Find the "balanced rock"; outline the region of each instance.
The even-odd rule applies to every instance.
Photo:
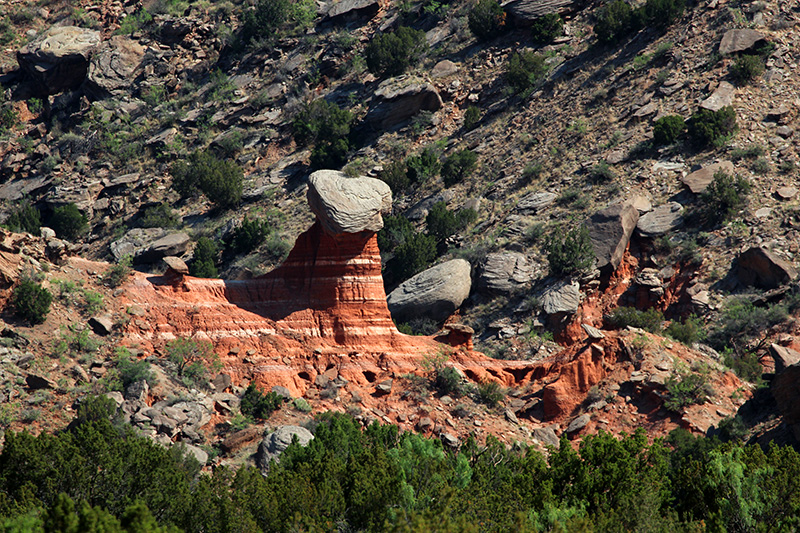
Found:
[[[637,226],[637,230],[642,237],[655,237],[663,235],[681,226],[684,221],[682,214],[683,209],[680,203],[674,202],[670,202],[660,206],[640,217]]]
[[[505,251],[503,252],[496,252],[488,254],[482,266],[479,282],[480,288],[486,292],[500,294],[509,294],[523,287],[530,282],[533,276],[533,270],[526,256],[518,252]]]
[[[144,47],[137,42],[125,36],[117,35],[102,44],[92,56],[89,66],[85,87],[86,93],[95,98],[104,98],[124,93],[136,77],[141,66],[145,51]]]
[[[327,170],[319,170],[310,175],[307,196],[309,205],[328,233],[332,235],[347,233],[359,233],[363,231],[376,232],[383,228],[383,220],[381,215],[391,211],[392,201],[391,189],[386,183],[378,179],[365,177],[349,178],[342,172]]]
[[[421,79],[407,76],[403,76],[396,78],[392,78],[381,83],[374,95],[374,102],[366,116],[366,122],[376,128],[384,130],[392,129],[403,124],[412,117],[422,111],[436,111],[442,107],[443,102],[436,88],[430,83]]]
[[[704,192],[708,186],[713,180],[716,173],[722,171],[729,174],[734,172],[734,167],[732,163],[728,161],[711,164],[701,168],[683,177],[681,181],[689,188],[692,193],[696,194],[700,194]]]
[[[313,434],[307,429],[299,426],[289,425],[280,426],[273,432],[265,436],[259,446],[257,457],[257,463],[262,468],[267,468],[271,460],[277,460],[280,454],[289,447],[295,438],[300,446],[307,446],[310,441],[314,438]]]
[[[458,308],[469,295],[471,287],[471,265],[465,259],[454,259],[428,269],[416,275],[403,283],[389,294],[387,301],[390,312],[395,320],[402,322],[414,317],[425,316],[437,321],[441,321],[447,318]]]
[[[639,211],[629,203],[624,204],[616,204],[594,214],[587,223],[596,258],[596,267],[601,269],[609,265],[615,270],[619,266],[632,234],[639,220]]]
[[[91,54],[101,41],[101,32],[72,26],[52,27],[18,51],[17,59],[20,66],[39,86],[40,91],[47,94],[55,94],[65,90],[76,89],[84,80],[88,71]]]
[[[765,36],[761,33],[755,30],[749,29],[730,29],[724,35],[719,46],[719,51],[721,55],[727,55],[735,53],[747,51],[754,47],[756,44],[765,40]]]
[[[797,277],[798,272],[789,262],[777,256],[767,249],[760,247],[752,247],[738,256],[736,260],[736,276],[741,283],[747,286],[755,286],[767,289],[772,289],[789,282]]]
[[[169,269],[178,274],[183,275],[189,275],[189,269],[185,262],[181,258],[173,256],[167,256],[162,259]]]

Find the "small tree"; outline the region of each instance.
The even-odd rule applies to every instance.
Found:
[[[738,175],[734,176],[720,170],[715,173],[712,181],[703,194],[708,220],[718,220],[723,222],[730,218],[746,204],[748,195],[752,187],[748,180]]]
[[[736,117],[736,113],[732,106],[726,106],[715,112],[702,108],[692,115],[688,125],[690,134],[698,148],[703,148],[710,145],[718,148],[724,146],[735,134],[738,130]]]
[[[411,156],[406,159],[406,163],[408,170],[408,176],[411,181],[418,184],[423,183],[429,179],[435,177],[442,170],[442,164],[440,160],[440,149],[436,143],[425,147],[419,154]]]
[[[266,394],[259,390],[255,385],[251,383],[246,390],[241,400],[240,409],[243,415],[261,419],[268,419],[275,410],[279,409],[283,401],[283,397],[274,392],[270,392]]]
[[[175,365],[179,377],[186,379],[191,385],[195,385],[206,375],[209,370],[217,370],[222,367],[218,356],[214,353],[212,343],[204,341],[198,341],[188,338],[178,338],[166,343],[167,359]]]
[[[213,203],[222,207],[230,207],[236,204],[241,200],[243,188],[243,173],[241,168],[233,162],[219,159],[212,153],[208,151],[196,151],[189,158],[189,163],[181,161],[172,166],[173,188],[184,197],[189,197],[201,192]]]
[[[561,17],[558,13],[550,13],[537,18],[533,22],[531,26],[531,36],[534,41],[540,43],[549,43],[562,35],[563,31],[563,21]]]
[[[558,230],[553,233],[549,241],[548,260],[551,274],[560,277],[581,274],[592,268],[595,260],[595,255],[588,228],[584,225],[580,225],[564,234]]]
[[[510,86],[518,93],[522,92],[534,86],[544,79],[548,71],[544,56],[530,51],[520,53],[514,53],[508,61],[505,72],[505,76]]]
[[[56,207],[50,219],[49,224],[59,237],[68,240],[74,240],[84,234],[88,229],[88,221],[86,217],[77,207],[74,203],[70,203],[63,206]]]
[[[463,125],[464,129],[469,131],[475,128],[478,124],[480,120],[481,116],[479,108],[476,106],[472,105],[468,106],[464,114]]]
[[[216,278],[218,275],[216,264],[219,254],[219,250],[215,242],[206,237],[199,237],[194,250],[194,257],[192,262],[189,267],[191,276],[206,278]]]
[[[653,136],[653,140],[656,145],[668,145],[674,143],[686,129],[685,121],[681,116],[675,115],[667,115],[656,120],[654,124]]]
[[[301,146],[312,145],[311,163],[313,168],[339,168],[345,164],[347,153],[350,147],[349,142],[350,127],[354,119],[350,111],[341,109],[335,104],[319,99],[306,106],[297,114],[292,123],[293,133],[296,142]]]
[[[252,219],[245,216],[240,226],[235,229],[231,245],[235,253],[249,253],[255,249],[264,242],[271,231],[269,223],[265,220],[256,218]]]
[[[605,44],[617,42],[630,34],[635,28],[635,21],[634,12],[630,5],[623,0],[613,0],[600,9],[596,14],[596,21],[594,27],[594,32],[597,37],[598,41]]]
[[[46,317],[49,312],[52,301],[52,294],[38,283],[27,277],[22,279],[13,292],[10,302],[15,309],[15,314],[31,323],[36,324],[43,323]]]
[[[763,74],[765,69],[765,63],[764,58],[759,55],[747,54],[743,54],[736,59],[730,68],[731,77],[740,85],[745,85],[751,82]]]
[[[495,0],[480,0],[476,6],[468,13],[468,25],[473,34],[480,40],[484,41],[489,40],[503,33],[505,27],[506,15],[499,3]]]
[[[38,235],[41,227],[41,218],[39,210],[32,205],[29,200],[23,200],[21,203],[14,207],[10,215],[6,220],[4,225],[12,231],[18,232],[22,231],[30,233],[34,235]]]
[[[455,233],[463,229],[477,218],[477,214],[475,210],[471,209],[463,209],[456,213],[447,209],[445,202],[437,202],[430,210],[426,218],[426,223],[429,234],[435,237],[440,241],[443,241]]]
[[[470,150],[465,149],[457,152],[446,159],[442,167],[441,174],[447,188],[460,182],[474,171],[477,161],[477,154]]]
[[[400,27],[395,32],[381,33],[375,36],[365,49],[365,56],[367,67],[371,73],[381,76],[390,77],[400,75],[411,65],[419,61],[428,48],[424,32],[407,27]]]

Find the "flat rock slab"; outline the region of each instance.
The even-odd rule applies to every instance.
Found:
[[[711,164],[701,168],[689,174],[681,179],[682,183],[688,187],[693,194],[700,194],[704,192],[708,186],[713,180],[716,173],[722,171],[731,174],[734,170],[734,164],[728,161]]]
[[[516,209],[519,212],[523,214],[533,214],[549,206],[556,200],[557,196],[555,193],[549,192],[534,192],[523,197],[518,203]]]
[[[732,84],[723,81],[711,95],[700,103],[700,107],[716,112],[724,107],[732,105],[735,93],[735,88]]]
[[[758,247],[752,247],[737,257],[735,269],[737,279],[746,286],[755,286],[767,289],[776,288],[795,279],[798,273],[792,264],[764,248]]]
[[[328,233],[336,235],[366,231],[376,232],[383,228],[383,220],[381,215],[391,212],[392,200],[391,190],[386,183],[378,179],[365,177],[350,178],[341,172],[330,170],[319,170],[310,175],[307,196],[309,205]]]
[[[54,94],[79,87],[86,77],[92,52],[101,42],[101,32],[72,26],[60,26],[49,29],[22,48],[17,53],[17,59],[20,66],[38,85],[41,91],[48,94]]]
[[[531,281],[533,274],[532,268],[526,256],[518,252],[504,251],[506,252],[496,252],[488,254],[482,266],[479,282],[479,287],[485,292],[497,294],[509,294],[525,286]]]
[[[641,216],[637,224],[637,230],[642,237],[655,237],[663,235],[678,228],[683,225],[684,219],[682,215],[683,207],[678,202],[670,202],[652,210],[652,211]]]
[[[541,301],[542,307],[545,313],[550,314],[564,313],[573,314],[577,312],[580,302],[580,291],[578,282],[565,281],[563,280],[549,286],[542,291],[541,296]]]
[[[398,127],[417,114],[422,111],[436,111],[442,107],[443,102],[436,88],[430,83],[419,78],[403,76],[383,81],[375,92],[373,103],[365,118],[366,122],[378,129],[392,129]]]
[[[777,190],[776,193],[781,200],[789,200],[793,198],[797,195],[798,191],[797,187],[791,186],[786,187],[782,187]]]
[[[749,29],[733,29],[727,31],[723,36],[719,46],[719,50],[720,54],[725,55],[746,51],[752,48],[758,43],[766,40],[766,37],[761,33],[755,30]]]
[[[471,266],[465,259],[455,259],[435,266],[416,275],[404,282],[389,294],[387,301],[388,306],[393,318],[398,321],[406,321],[412,318],[425,316],[437,321],[442,321],[451,315],[464,301],[469,295],[471,287]]]
[[[616,204],[594,214],[587,222],[589,232],[596,258],[596,267],[601,269],[609,265],[615,270],[619,266],[632,234],[639,220],[639,211],[629,203]]]
[[[503,9],[515,19],[519,23],[523,25],[527,25],[531,23],[541,16],[553,13],[558,13],[569,9],[574,5],[574,0],[512,0],[502,4]]]

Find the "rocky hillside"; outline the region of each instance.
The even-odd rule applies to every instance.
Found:
[[[791,375],[800,358],[796,314],[797,201],[798,7],[794,2],[648,2],[634,6],[574,1],[513,0],[500,7],[493,2],[213,2],[180,0],[73,2],[15,0],[0,14],[0,192],[7,231],[0,253],[6,304],[0,422],[5,427],[55,428],[69,421],[64,411],[85,394],[112,392],[127,418],[161,441],[211,445],[229,459],[258,441],[264,425],[294,422],[330,408],[458,440],[472,433],[500,435],[503,440],[556,444],[558,435],[645,428],[659,436],[679,426],[703,433],[732,425],[754,439],[792,440],[796,419]],[[294,400],[266,421],[248,428],[239,403],[250,382]],[[48,288],[56,297],[43,324],[25,322],[12,291],[22,279]],[[176,355],[176,339],[213,343],[212,353]],[[336,170],[330,186],[308,183],[317,169]],[[197,354],[206,371],[188,380],[184,370]],[[369,224],[356,222],[365,202],[373,207]]]

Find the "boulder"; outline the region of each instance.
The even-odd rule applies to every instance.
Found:
[[[537,428],[533,429],[531,433],[531,437],[538,441],[546,446],[550,446],[558,448],[560,444],[560,441],[558,437],[552,427],[545,427],[543,428]]]
[[[512,0],[502,4],[503,9],[520,25],[529,25],[541,16],[553,13],[559,13],[563,11],[568,10],[573,6],[575,0]]]
[[[201,466],[205,465],[208,461],[209,456],[207,452],[200,448],[196,446],[189,444],[183,443],[187,455],[195,458]]]
[[[458,308],[469,295],[471,287],[471,265],[465,259],[454,259],[428,269],[414,276],[403,283],[390,293],[387,299],[389,310],[396,321],[404,322],[413,317],[425,316],[437,321],[442,321],[451,315]]]
[[[769,348],[769,352],[775,363],[775,372],[779,373],[783,371],[787,368],[800,362],[800,353],[790,348],[784,347],[777,344],[771,344]]]
[[[789,282],[796,278],[798,273],[791,263],[777,256],[767,249],[759,247],[752,247],[738,256],[736,260],[735,271],[738,281],[747,286],[755,286],[767,289],[772,289]]]
[[[700,103],[700,107],[716,112],[724,107],[732,105],[735,93],[735,89],[732,84],[723,81],[711,95]]]
[[[378,179],[365,177],[349,178],[342,172],[327,170],[319,170],[310,175],[307,196],[309,205],[327,232],[332,235],[347,233],[358,233],[364,231],[376,232],[383,228],[383,220],[381,215],[391,212],[392,202],[391,190],[386,183]]]
[[[639,220],[639,211],[631,205],[627,204],[616,204],[594,214],[587,222],[589,232],[596,258],[596,267],[601,269],[609,265],[615,270],[619,266],[632,234]]]
[[[672,231],[684,224],[684,220],[682,215],[683,207],[678,202],[669,202],[641,216],[637,224],[637,230],[640,235],[644,237],[655,237],[660,236]]]
[[[156,262],[168,256],[177,256],[184,255],[188,250],[192,241],[186,233],[178,232],[170,232],[157,228],[135,228],[126,233],[123,237],[111,243],[110,247],[112,254],[118,260],[130,255],[136,264]]]
[[[78,88],[86,77],[92,52],[97,48],[101,41],[101,35],[98,31],[70,26],[52,27],[17,52],[17,60],[22,70],[33,79],[41,93],[53,94]]]
[[[35,374],[30,374],[26,376],[25,381],[28,388],[32,390],[45,389],[54,389],[58,387],[54,381],[47,377]]]
[[[431,70],[431,78],[436,79],[446,77],[458,73],[458,66],[453,62],[449,60],[442,60],[437,63]]]
[[[112,318],[108,315],[93,316],[89,319],[88,324],[97,335],[106,336],[113,332],[114,323]]]
[[[542,307],[545,313],[550,314],[564,313],[573,314],[577,312],[581,299],[579,283],[565,280],[562,280],[550,285],[542,291],[540,299]]]
[[[412,117],[422,111],[436,111],[442,107],[442,100],[437,90],[431,83],[415,77],[402,76],[397,78],[392,78],[381,83],[375,93],[373,102],[365,119],[368,124],[380,130],[387,130],[396,128],[402,125]]]
[[[485,292],[495,294],[510,294],[528,284],[533,276],[533,270],[526,256],[518,252],[506,251],[502,252],[496,252],[488,254],[482,266],[479,281],[479,288]]]
[[[796,438],[800,438],[800,393],[800,365],[795,364],[788,367],[774,378],[771,385],[771,391],[779,410],[783,415],[783,421],[790,426]]]
[[[742,52],[749,50],[759,43],[766,40],[766,37],[761,33],[755,30],[749,29],[731,29],[724,34],[719,46],[719,54],[726,55]]]
[[[145,49],[137,42],[125,36],[117,35],[101,44],[92,56],[88,70],[88,75],[84,87],[89,96],[98,99],[121,95],[126,92],[137,75],[142,65]]]
[[[189,269],[187,265],[181,258],[173,256],[166,256],[161,258],[168,268],[174,272],[181,275],[189,275]]]
[[[331,4],[324,13],[327,21],[337,22],[355,19],[370,19],[376,15],[380,7],[380,2],[377,0],[340,0]]]
[[[727,161],[711,164],[701,168],[689,174],[680,180],[688,187],[693,194],[700,194],[704,192],[708,186],[713,181],[714,175],[719,171],[723,171],[730,174],[734,172],[734,167],[732,163]]]
[[[534,192],[523,197],[518,203],[516,209],[519,212],[523,214],[533,214],[552,204],[556,200],[557,196],[556,194],[549,192]]]
[[[258,465],[262,468],[268,468],[271,460],[278,460],[279,456],[293,441],[295,437],[301,446],[307,446],[310,441],[314,438],[313,434],[307,429],[299,426],[289,425],[276,427],[275,431],[265,436],[259,446],[256,459]]]
[[[575,433],[583,429],[588,425],[591,420],[591,415],[587,414],[582,414],[571,421],[566,429],[566,433],[571,434]]]

